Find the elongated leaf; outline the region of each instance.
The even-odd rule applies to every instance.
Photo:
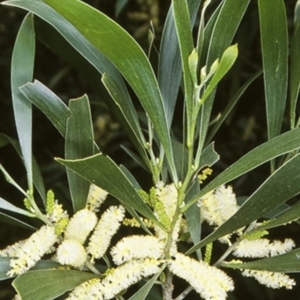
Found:
[[[115,81],[107,74],[103,74],[102,81],[110,94],[116,106],[118,106],[126,121],[122,124],[129,127],[126,131],[134,134],[135,138],[132,139],[137,149],[145,160],[147,159],[147,155],[146,155],[144,146],[146,142],[141,129],[138,119],[137,113],[131,101],[126,102],[127,105],[123,105],[125,102],[122,101],[123,95],[122,91],[119,88]]]
[[[42,111],[49,119],[57,129],[64,138],[65,135],[67,118],[69,118],[71,114],[69,109],[63,101],[50,90],[45,86],[37,80],[35,80],[34,83],[28,83],[21,87],[20,89],[24,96]]]
[[[268,138],[270,139],[279,134],[281,128],[283,113],[284,113],[287,90],[288,64],[288,38],[286,14],[285,9],[285,5],[283,0],[276,0],[272,1],[272,13],[270,13],[270,2],[267,0],[259,0],[258,2],[260,23],[261,41],[263,63],[264,75],[264,80],[268,133]]]
[[[268,271],[275,272],[291,273],[300,272],[300,250],[299,248],[284,254],[251,262],[238,264],[230,263],[221,263],[222,267],[234,268],[245,269],[264,270]]]
[[[234,0],[225,0],[220,8],[217,15],[215,14],[213,15],[212,22],[209,22],[205,30],[204,45],[204,50],[207,46],[207,35],[209,39],[209,44],[206,58],[205,63],[208,69],[215,60],[221,57],[222,53],[229,47],[231,43],[247,8],[249,4],[250,0],[242,0],[238,1]],[[201,122],[201,131],[200,136],[201,138],[200,145],[204,144],[207,133],[208,126],[210,121],[211,111],[214,99],[214,91],[205,102],[202,108],[203,114]],[[211,32],[211,25],[213,25],[213,28]]]
[[[10,224],[27,229],[36,231],[36,228],[31,225],[28,224],[18,219],[4,213],[0,212],[0,222],[2,222]]]
[[[19,87],[33,79],[33,73],[35,49],[35,36],[33,22],[33,14],[28,14],[25,18],[20,28],[15,44],[13,52],[11,68],[11,86],[15,121],[25,166],[27,173],[28,187],[30,192],[33,193],[32,164],[32,110],[31,103],[19,92]]]
[[[3,280],[10,278],[12,278],[6,275],[7,273],[11,268],[9,264],[11,258],[9,257],[1,257],[0,255],[0,281]],[[48,269],[52,269],[56,267],[60,266],[60,264],[56,262],[48,260],[41,260],[31,269],[33,270]]]
[[[284,225],[290,222],[298,220],[300,217],[300,201],[297,202],[297,203],[289,208],[279,215],[274,219],[271,220],[265,224],[260,226],[256,229],[254,231],[264,230],[280,226],[280,225]]]
[[[215,150],[214,146],[214,142],[213,142],[206,147],[201,154],[200,161],[200,168],[207,167],[207,166],[210,167],[214,165],[220,158],[220,157],[216,151]]]
[[[142,300],[146,299],[146,298],[149,293],[151,289],[155,283],[160,274],[161,273],[157,273],[157,274],[153,276],[150,280],[148,280],[146,284],[141,288],[132,296],[127,300]]]
[[[45,2],[53,8],[68,21],[76,27],[81,34],[114,63],[131,86],[144,107],[152,122],[159,138],[164,148],[170,167],[171,174],[174,180],[177,181],[177,177],[175,169],[170,138],[167,124],[165,111],[162,99],[156,79],[152,68],[145,54],[138,44],[132,39],[130,35],[114,22],[105,15],[82,2],[71,0],[67,0],[63,2],[55,0],[46,0]]]
[[[110,75],[106,73],[103,76],[102,80],[107,84],[105,88],[104,85],[100,83],[101,75],[97,69],[92,65],[78,52],[53,28],[47,23],[43,21],[39,21],[37,28],[37,35],[49,48],[72,65],[84,77],[86,81],[92,88],[95,93],[99,95],[100,99],[106,103],[112,113],[127,133],[129,137],[137,149],[142,153],[144,143],[142,143],[143,139],[143,135],[141,131],[135,109],[131,100],[120,84],[116,82],[114,78]],[[110,95],[106,89],[110,90]]]
[[[212,78],[204,92],[204,93],[201,98],[201,101],[204,102],[216,87],[217,85],[230,69],[234,63],[237,57],[238,53],[237,45],[233,45],[226,49],[223,54],[220,61],[218,68]]]
[[[47,22],[57,30],[79,53],[88,61],[101,73],[108,73],[119,84],[119,88],[123,89],[124,97],[129,95],[122,78],[119,73],[112,63],[94,46],[71,24],[64,19],[61,15],[49,6],[42,0],[13,0],[9,1],[2,2],[2,4],[7,5],[18,7],[30,11],[38,16]]]
[[[291,41],[290,54],[290,111],[290,122],[291,128],[294,128],[296,119],[296,109],[299,92],[300,86],[300,60],[299,56],[300,42],[300,20],[299,16],[300,12],[300,3],[298,0],[295,7],[294,28],[294,33]]]
[[[116,164],[108,157],[101,154],[98,154],[91,157],[79,160],[69,160],[57,159],[57,161],[69,168],[84,178],[102,188],[118,199],[122,203],[133,208],[144,216],[160,226],[162,226],[155,217],[149,208],[142,200],[128,179]]]
[[[124,122],[124,117],[122,116],[122,112],[129,111],[132,105],[130,97],[125,84],[119,72],[109,59],[102,53],[89,41],[70,23],[62,16],[43,1],[41,0],[34,0],[24,1],[13,0],[11,1],[3,2],[3,4],[19,7],[30,11],[39,16],[39,17],[47,22],[57,30],[68,42],[72,46],[101,74],[105,73],[109,75],[114,81],[117,84],[122,96],[118,98],[118,105],[121,107],[122,111],[117,107],[113,101],[108,101],[108,94],[105,90],[103,93],[99,83],[96,89],[107,103],[109,107],[123,126]],[[87,76],[89,78],[93,77],[92,83],[96,86],[95,80],[98,76],[93,76],[93,72]],[[46,33],[47,37],[42,40],[48,40],[53,37]],[[57,51],[57,44],[54,48],[53,44],[48,45]],[[64,56],[64,51],[58,50],[59,54]],[[127,132],[131,138],[134,135],[130,132]],[[125,129],[130,127],[124,125]],[[72,53],[71,56],[67,59],[72,59]],[[118,47],[121,49],[122,45]]]
[[[56,298],[73,289],[77,286],[86,281],[97,277],[93,274],[79,271],[69,270],[41,270],[39,271],[34,271],[28,272],[18,277],[13,281],[13,285],[23,300],[51,300]]]
[[[190,20],[187,3],[186,1],[178,0],[173,0],[172,3],[173,7],[173,11],[175,23],[179,44],[183,72],[184,86],[184,94],[185,104],[187,116],[192,116],[192,111],[194,108],[194,99],[193,94],[194,84],[191,75],[189,64],[189,57],[192,52],[194,47],[193,43],[192,30],[190,23]],[[187,132],[190,132],[191,118],[187,118]],[[197,66],[197,60],[196,63]]]
[[[67,120],[65,148],[65,155],[66,159],[77,159],[87,157],[94,154],[93,147],[94,140],[92,120],[91,117],[88,97],[86,95],[76,99],[70,100],[69,107],[71,115]],[[75,212],[85,207],[90,184],[89,182],[71,170],[67,169],[68,180],[74,212]]]
[[[30,217],[34,217],[35,215],[23,209],[17,207],[13,205],[7,201],[0,197],[0,209],[8,210],[9,211],[20,214]]]
[[[178,91],[182,75],[182,70],[180,58],[180,53],[179,49],[178,42],[174,20],[174,16],[172,7],[170,7],[165,23],[161,40],[159,61],[158,70],[158,80],[161,92],[163,97],[164,103],[166,109],[167,121],[169,127],[171,126],[174,110],[177,98]],[[202,1],[196,0],[187,0],[191,22],[192,28],[195,21],[199,7]]]
[[[249,224],[263,216],[265,213],[270,211],[299,193],[300,191],[300,175],[297,167],[300,162],[300,154],[298,154],[281,167],[268,178],[243,204],[237,212],[229,219],[219,227],[211,234],[200,242],[199,244],[188,251],[189,253],[217,239],[242,227]]]
[[[46,200],[46,195],[45,188],[42,176],[38,165],[34,156],[32,161],[33,167],[33,180],[34,184],[42,199],[44,204],[45,204]],[[5,134],[0,134],[0,147],[10,144],[12,145],[20,157],[22,159],[22,155],[19,143],[18,141]]]
[[[294,150],[299,149],[300,145],[300,129],[294,129],[275,138],[257,147],[245,155],[236,162],[230,166],[218,176],[208,184],[186,205],[185,209],[190,205],[198,201],[198,199],[210,191],[221,185],[230,181],[238,177],[272,159],[281,155],[285,154]]]

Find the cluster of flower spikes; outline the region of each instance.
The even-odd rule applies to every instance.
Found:
[[[269,233],[264,230],[253,233],[243,233],[243,227],[237,231],[235,233],[241,236],[232,253],[235,256],[241,258],[259,258],[279,255],[291,251],[295,244],[293,240],[287,238],[283,242],[276,240],[272,242],[269,240],[262,237]],[[201,215],[203,220],[216,227],[216,228],[220,226],[236,213],[240,206],[237,204],[236,197],[232,190],[232,186],[226,186],[222,185],[215,190],[208,193],[198,201],[198,205],[201,209]],[[291,289],[296,284],[295,281],[285,274],[278,272],[273,272],[261,270],[242,270],[242,275],[246,277],[253,277],[260,283],[274,289],[284,287],[287,289]],[[220,239],[221,242],[226,243],[230,246],[232,245],[230,238],[231,238],[231,233]],[[231,263],[242,263],[242,260],[232,260]],[[259,222],[255,225],[259,226]]]

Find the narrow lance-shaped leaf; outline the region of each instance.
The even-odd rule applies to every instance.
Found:
[[[268,258],[258,260],[251,262],[234,264],[236,263],[222,263],[221,266],[223,267],[232,268],[245,269],[264,270],[272,272],[295,273],[300,273],[300,250],[299,248],[284,254]]]
[[[16,290],[23,300],[51,300],[56,298],[73,289],[77,286],[86,281],[97,277],[91,273],[72,270],[51,270],[46,270],[34,271],[28,272],[18,277],[13,281],[13,285]]]
[[[178,0],[172,0],[175,24],[178,38],[183,72],[184,86],[184,97],[186,112],[187,116],[192,116],[192,111],[194,108],[194,99],[193,95],[194,85],[197,82],[193,82],[191,75],[189,64],[189,57],[194,47],[193,44],[192,29],[190,24],[190,20],[187,3],[186,1]],[[187,117],[187,131],[188,133],[192,130],[191,125],[191,118]]]
[[[200,242],[199,244],[189,250],[188,254],[211,242],[246,225],[247,225],[263,216],[266,213],[272,210],[281,204],[285,202],[300,192],[300,175],[297,167],[300,163],[300,153],[278,169],[249,197],[235,214],[218,228],[211,234]]]
[[[123,79],[118,70],[106,56],[81,34],[77,28],[42,0],[21,1],[17,0],[3,2],[1,3],[4,4],[19,7],[32,12],[48,23],[56,29],[68,42],[75,49],[101,74],[105,73],[112,77],[118,86],[118,88],[121,92],[122,97],[118,98],[118,104],[122,110],[120,113],[120,110],[113,101],[106,101],[115,116],[122,122],[125,118],[120,115],[123,112],[128,111],[128,107],[130,108],[131,99]],[[49,33],[45,33],[43,37],[43,41],[49,41],[52,37]],[[108,94],[105,90],[105,93],[101,92],[101,96],[104,96],[104,101],[109,98]],[[64,53],[65,47],[63,46],[57,51],[60,54]],[[54,48],[53,43],[49,45],[54,51],[58,49],[57,44]],[[94,76],[90,82],[94,83],[96,76]],[[88,77],[89,78],[94,75],[91,72]],[[59,43],[59,39],[55,38],[54,39]],[[67,59],[67,60],[72,57],[72,53]],[[101,89],[98,83],[98,90]],[[126,121],[131,119],[126,117]],[[81,62],[77,61],[77,65]],[[130,131],[129,134],[131,136]]]
[[[35,215],[23,209],[17,207],[13,205],[7,201],[0,197],[0,209],[8,210],[9,211],[20,214],[30,217],[34,217]]]
[[[166,109],[167,121],[169,127],[171,126],[174,110],[177,98],[178,90],[180,85],[182,74],[182,70],[178,42],[174,20],[173,8],[170,7],[164,26],[161,40],[159,60],[158,69],[158,80],[161,92],[163,97],[164,103]],[[197,14],[202,1],[196,0],[187,0],[189,10],[189,14],[192,28],[195,22]]]
[[[56,95],[49,89],[37,80],[32,83],[28,83],[21,87],[20,89],[23,95],[43,112],[57,129],[62,136],[65,137],[67,117],[68,119],[71,114],[69,109],[65,103]]]
[[[296,109],[300,86],[300,59],[299,55],[300,47],[300,3],[298,0],[295,7],[294,26],[294,31],[293,36],[291,40],[290,55],[290,112],[290,124],[291,128],[295,128],[296,116]]]
[[[108,157],[101,154],[98,154],[84,159],[76,160],[55,159],[59,162],[72,170],[84,178],[105,190],[120,201],[121,203],[131,207],[141,214],[161,227],[162,225],[158,221],[149,208],[140,197],[129,180],[115,163]]]
[[[224,0],[217,16],[213,14],[213,20],[214,22],[210,23],[209,21],[205,31],[204,43],[203,48],[208,48],[207,52],[204,51],[203,53],[207,53],[206,59],[201,59],[204,61],[208,69],[216,59],[220,58],[223,52],[230,46],[241,21],[248,6],[251,0]],[[213,91],[205,102],[202,106],[203,115],[201,122],[200,145],[203,145],[206,137],[211,115],[215,92]],[[209,41],[209,46],[207,46],[207,38]],[[211,26],[213,24],[213,28],[211,32]]]
[[[35,37],[33,21],[33,14],[28,14],[25,18],[21,26],[14,46],[11,68],[11,84],[14,114],[17,131],[25,166],[27,172],[28,188],[30,193],[33,193],[32,164],[32,109],[31,104],[23,95],[18,88],[29,81],[32,81],[34,64],[35,46]]]
[[[94,140],[92,123],[89,104],[89,101],[86,95],[76,99],[70,100],[69,105],[71,115],[67,121],[65,143],[65,155],[66,159],[75,159],[87,157],[93,155],[93,144]],[[87,197],[89,190],[90,183],[77,174],[75,174],[71,169],[67,169],[68,180],[73,206],[75,212],[85,207]]]
[[[205,101],[215,88],[220,81],[226,74],[230,69],[234,63],[237,57],[238,53],[237,45],[233,45],[226,49],[223,54],[220,61],[219,65],[216,71],[208,85],[203,94],[201,98],[201,102],[205,103]]]
[[[272,159],[279,156],[290,152],[300,147],[300,129],[298,128],[285,133],[257,147],[245,155],[229,167],[208,184],[183,208],[183,210],[187,209],[189,205],[191,205],[199,200],[199,198],[215,188],[236,178]]]
[[[46,0],[45,2],[54,9],[62,16],[77,28],[80,33],[90,42],[113,62],[133,89],[150,118],[153,124],[159,138],[164,148],[170,167],[170,171],[174,181],[178,181],[174,163],[171,144],[164,106],[154,72],[144,52],[132,37],[117,24],[105,15],[82,2],[74,0],[66,0],[63,2],[55,0]]]
[[[270,2],[267,0],[258,0],[260,24],[260,31],[263,63],[264,75],[264,81],[266,105],[268,136],[269,140],[279,134],[281,127],[283,115],[285,107],[287,90],[288,66],[288,41],[287,22],[284,0],[272,0],[272,13],[270,13]]]
[[[287,224],[293,221],[295,221],[299,219],[300,217],[300,201],[297,202],[297,203],[286,210],[275,218],[262,225],[257,227],[258,228],[252,231],[255,231],[265,230]]]

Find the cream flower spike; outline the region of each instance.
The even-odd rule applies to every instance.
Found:
[[[246,277],[254,277],[259,283],[271,288],[275,289],[284,287],[287,289],[292,289],[293,286],[296,285],[296,282],[284,273],[278,273],[266,271],[254,270],[242,270],[242,275]]]
[[[98,212],[101,205],[106,199],[108,195],[108,192],[107,192],[101,188],[91,183],[87,199],[86,208],[92,211],[97,212]]]
[[[121,206],[112,206],[107,209],[102,215],[96,226],[96,227],[91,237],[87,248],[87,252],[92,255],[92,260],[101,258],[105,253],[110,244],[111,239],[120,227],[121,223],[125,216],[125,211],[124,207],[120,205]]]
[[[230,186],[225,187],[225,185],[222,185],[212,192],[210,192],[202,197],[197,204],[201,209],[202,218],[207,221],[210,225],[214,225],[219,226],[229,219],[239,208],[237,204],[236,197],[232,190],[232,187]]]
[[[255,240],[251,240],[245,239],[240,242],[237,246],[237,248],[233,251],[233,255],[237,257],[245,257],[258,258],[278,255],[283,254],[292,250],[295,245],[294,241],[290,239],[286,239],[282,242],[276,240],[273,242],[268,241],[270,240],[263,238]]]
[[[63,265],[68,265],[72,266],[76,268],[82,268],[87,259],[87,254],[85,248],[76,240],[64,240],[60,245],[57,250],[56,254],[56,258],[59,263]]]
[[[117,265],[123,264],[123,263],[133,259],[140,259],[151,258],[158,259],[163,256],[164,248],[164,243],[160,241],[156,237],[152,236],[143,236],[133,235],[135,236],[126,237],[121,240],[112,248],[111,253],[114,263]]]
[[[42,256],[48,252],[51,248],[58,240],[57,236],[55,233],[55,228],[51,226],[44,225],[40,229],[30,236],[16,252],[16,258],[10,260],[10,264],[11,270],[8,271],[7,275],[10,276],[19,275],[24,273],[34,266],[42,257]]]
[[[180,253],[177,253],[174,260],[171,260],[169,266],[170,271],[179,277],[187,281],[203,299],[208,300],[225,300],[227,297],[227,292],[232,291],[234,287],[232,279],[226,275],[223,271],[215,267],[209,265],[203,261],[197,261],[191,258]]]
[[[90,233],[94,228],[97,222],[97,217],[95,213],[85,208],[76,212],[70,220],[65,230],[65,239],[76,240],[80,243],[83,244]]]

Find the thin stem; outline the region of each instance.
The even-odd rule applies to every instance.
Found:
[[[190,285],[189,287],[184,290],[181,294],[174,299],[175,300],[181,300],[185,298],[193,289]]]
[[[174,287],[173,284],[172,279],[173,281],[173,275],[167,268],[166,273],[166,281],[163,285],[163,300],[172,300],[172,295]]]

